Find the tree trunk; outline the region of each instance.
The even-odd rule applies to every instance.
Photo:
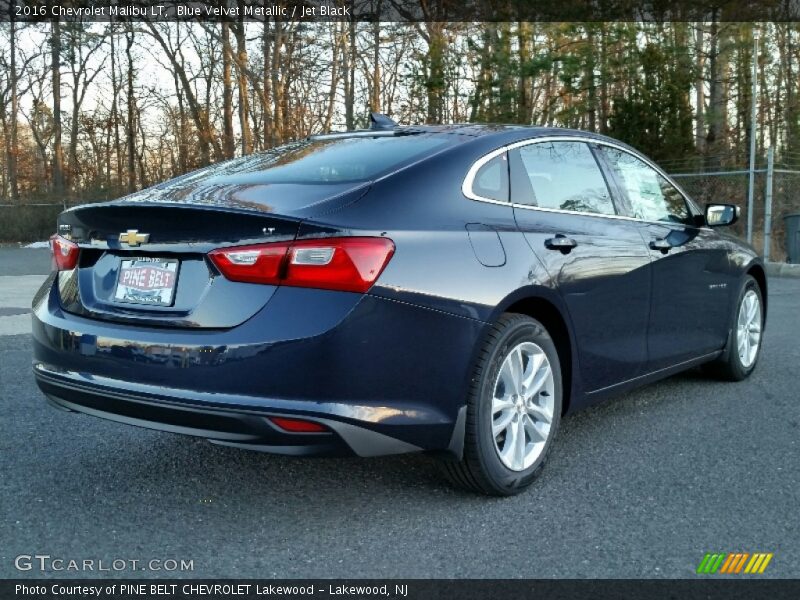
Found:
[[[427,89],[427,111],[426,122],[432,124],[440,123],[442,119],[442,112],[444,97],[444,65],[447,42],[444,32],[444,24],[440,22],[425,23],[428,33],[427,74],[425,85]]]
[[[173,78],[176,94],[178,106],[178,160],[180,172],[185,174],[189,169],[189,163],[188,150],[189,146],[188,133],[188,118],[186,113],[185,104],[183,93],[179,78],[173,72]]]
[[[794,57],[795,49],[793,43],[793,23],[786,23],[786,57],[785,61],[786,79],[786,146],[787,150],[794,152],[800,148],[800,102],[798,102],[798,94],[795,88],[797,84],[794,66]]]
[[[53,154],[52,167],[53,193],[58,196],[61,201],[65,203],[64,192],[64,162],[62,142],[61,95],[60,61],[61,51],[61,34],[60,23],[57,19],[51,22],[51,58],[53,101]]]
[[[759,153],[764,156],[767,137],[770,133],[770,145],[774,147],[774,141],[772,141],[770,125],[771,121],[772,108],[769,96],[767,90],[768,83],[767,82],[765,65],[766,61],[760,61],[758,70],[759,84],[759,103],[763,108],[758,111],[758,127],[761,134],[759,138]]]
[[[696,107],[695,120],[695,143],[697,151],[701,153],[705,151],[705,84],[704,69],[705,65],[704,48],[704,31],[702,23],[697,23],[695,33],[695,67],[696,71],[695,88],[695,103]]]
[[[295,27],[291,24],[287,30],[287,34],[284,38],[285,53],[284,60],[281,66],[282,71],[281,76],[281,85],[279,97],[280,105],[281,123],[282,141],[284,142],[295,137],[297,132],[293,125],[292,119],[294,115],[290,108],[293,98],[290,92],[293,79],[293,74],[296,70],[293,56],[295,51],[297,39],[297,32]]]
[[[340,47],[343,41],[343,31],[339,29],[340,23],[333,23],[332,51],[331,68],[331,77],[323,128],[323,132],[330,132],[336,100],[336,92],[338,88],[339,78]],[[342,52],[346,53],[346,49],[342,48]]]
[[[272,50],[270,75],[271,79],[271,87],[273,99],[273,136],[272,145],[280,144],[283,140],[283,133],[282,129],[283,121],[282,109],[283,103],[283,81],[281,75],[281,65],[280,60],[281,52],[281,48],[284,42],[284,26],[283,21],[276,19],[274,31],[273,49]]]
[[[272,88],[271,65],[272,47],[270,37],[270,32],[269,21],[265,20],[263,27],[262,39],[263,53],[263,96],[262,101],[263,107],[263,145],[266,150],[274,145],[274,137],[272,117]]]
[[[380,35],[381,23],[377,18],[373,24],[373,67],[370,106],[372,112],[380,112],[381,69],[380,66]],[[380,0],[378,0],[376,9],[375,10],[376,14],[380,14],[381,6]]]
[[[245,10],[244,0],[238,0],[239,16],[239,21],[238,26],[235,31],[237,46],[238,82],[239,92],[239,114],[242,142],[242,154],[247,155],[251,154],[253,150],[253,142],[249,119],[250,110],[248,85],[246,71],[248,63],[248,59],[245,35],[244,10]]]
[[[599,130],[601,134],[606,134],[608,130],[609,104],[609,79],[610,75],[608,61],[608,32],[606,23],[600,23],[600,65],[599,69],[600,77],[599,124]]]
[[[119,84],[117,78],[116,50],[115,46],[116,32],[116,28],[112,22],[110,34],[111,52],[112,101],[111,115],[114,132],[114,144],[116,160],[116,182],[115,187],[121,187],[122,165],[122,152],[119,125],[119,112],[118,108],[119,94]]]
[[[594,29],[596,25],[593,23],[586,23],[587,39],[587,47],[585,73],[585,86],[587,90],[587,97],[588,127],[590,131],[596,131],[596,82],[595,78],[594,41]]]
[[[710,88],[710,97],[709,112],[707,116],[708,126],[706,142],[709,155],[706,158],[706,167],[710,169],[720,168],[719,151],[722,143],[724,120],[724,94],[722,76],[723,65],[720,56],[720,39],[718,17],[718,9],[712,11],[712,19],[710,31],[709,66]]]
[[[492,120],[485,103],[491,103],[492,63],[492,58],[496,36],[496,24],[486,22],[482,28],[482,34],[483,44],[480,50],[480,56],[479,71],[477,75],[477,80],[472,96],[470,115],[470,122],[484,122]]]
[[[234,158],[235,146],[233,127],[233,109],[232,105],[233,93],[231,79],[231,59],[232,51],[230,43],[230,24],[225,20],[221,25],[222,29],[222,45],[223,67],[222,79],[223,89],[223,151],[226,159]]]
[[[8,117],[5,110],[5,107],[0,104],[0,124],[2,127],[0,133],[0,137],[3,141],[5,154],[9,156],[11,151],[10,144],[10,139]],[[5,201],[7,198],[8,187],[7,186],[7,174],[6,164],[2,164],[0,167],[0,201]]]
[[[354,108],[355,98],[354,79],[355,81],[356,45],[356,22],[352,17],[349,23],[348,29],[349,39],[349,48],[344,54],[344,86],[345,122],[347,130],[355,129]]]
[[[68,45],[67,55],[70,57],[70,68],[73,74],[71,87],[72,111],[71,125],[69,137],[67,170],[66,175],[66,185],[70,195],[73,199],[78,191],[79,185],[73,185],[74,181],[79,173],[77,151],[79,129],[80,107],[79,95],[80,91],[79,84],[79,76],[75,77],[75,57],[78,52],[77,46],[81,43],[81,37],[79,32],[73,29],[68,31],[67,39]]]
[[[126,130],[127,152],[127,188],[129,193],[136,190],[136,142],[135,138],[136,134],[135,121],[136,116],[134,90],[134,71],[131,51],[134,41],[134,34],[132,26],[128,26],[126,33],[127,84],[127,117]]]
[[[10,70],[9,77],[10,81],[11,109],[10,132],[10,150],[7,157],[8,167],[8,177],[12,202],[19,202],[19,193],[17,157],[19,152],[18,141],[17,123],[18,115],[18,77],[16,61],[16,25],[12,10],[10,29]]]
[[[528,22],[519,22],[517,31],[520,68],[518,84],[518,100],[517,121],[522,124],[530,125],[532,116],[532,78],[527,73],[531,57],[532,29],[532,24]]]

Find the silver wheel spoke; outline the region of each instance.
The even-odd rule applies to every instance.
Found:
[[[543,360],[538,370],[534,374],[531,385],[526,389],[526,397],[534,399],[540,392],[545,383],[551,378],[551,370],[549,364]]]
[[[525,457],[526,437],[523,419],[519,418],[515,424],[517,431],[515,440],[516,444],[515,459],[515,464],[517,468],[523,468]]]
[[[747,316],[748,323],[752,323],[756,315],[757,309],[758,308],[757,303],[755,296],[750,296],[748,305]]]
[[[552,413],[547,411],[546,409],[536,404],[532,403],[527,406],[527,410],[528,414],[533,416],[537,420],[542,421],[548,424],[552,422]]]
[[[510,361],[505,361],[502,366],[500,373],[499,381],[502,382],[505,390],[505,395],[510,396],[516,390],[515,385],[513,377],[511,371],[511,366]]]
[[[523,361],[520,349],[518,347],[511,351],[509,358],[509,368],[513,385],[514,392],[518,394],[522,388],[523,368]]]
[[[537,427],[535,422],[528,416],[526,415],[524,419],[525,430],[527,431],[530,438],[533,443],[546,441],[547,437],[547,432],[543,432]]]
[[[504,445],[500,455],[504,462],[509,468],[516,469],[516,447],[517,443],[516,441],[518,430],[513,421],[507,430]]]
[[[540,369],[545,360],[545,356],[542,354],[537,354],[530,357],[522,379],[521,393],[527,396],[534,393],[531,389],[539,377]]]
[[[511,423],[515,413],[511,408],[502,412],[499,418],[493,420],[493,433],[496,438],[499,434],[507,429]]]
[[[493,399],[492,404],[493,414],[495,414],[509,408],[514,408],[514,402],[508,394],[504,396],[499,398],[495,396]]]

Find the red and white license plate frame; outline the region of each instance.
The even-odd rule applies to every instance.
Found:
[[[121,258],[119,265],[119,271],[114,294],[114,301],[140,305],[157,306],[171,306],[174,301],[177,284],[180,261],[176,259],[170,259],[150,257]]]

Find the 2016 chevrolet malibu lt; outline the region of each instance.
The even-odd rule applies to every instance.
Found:
[[[208,438],[214,443],[292,455],[343,454],[370,456],[420,451],[440,455],[444,472],[456,483],[481,493],[507,496],[525,488],[540,474],[564,414],[702,363],[730,380],[748,378],[758,360],[767,305],[766,277],[762,262],[750,247],[718,228],[737,220],[735,205],[709,205],[703,211],[651,161],[622,143],[598,135],[562,129],[470,125],[399,127],[378,116],[372,130],[317,136],[263,153],[211,166],[112,202],[77,207],[61,213],[52,245],[55,269],[33,301],[34,374],[41,391],[58,407],[129,424]]]

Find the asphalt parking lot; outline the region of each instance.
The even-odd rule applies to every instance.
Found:
[[[449,488],[440,478],[433,462],[422,455],[372,459],[301,459],[280,457],[214,446],[200,440],[125,426],[49,408],[30,375],[31,345],[27,328],[29,298],[50,265],[45,251],[0,249],[0,540],[0,577],[80,576],[307,577],[514,577],[692,577],[705,552],[774,552],[774,557],[763,577],[800,577],[800,374],[800,279],[772,279],[766,339],[760,364],[750,380],[737,384],[709,380],[697,371],[682,374],[565,419],[544,476],[526,493],[509,499],[485,499]],[[193,572],[59,573],[15,570],[15,556],[36,554],[75,560],[193,560]]]

